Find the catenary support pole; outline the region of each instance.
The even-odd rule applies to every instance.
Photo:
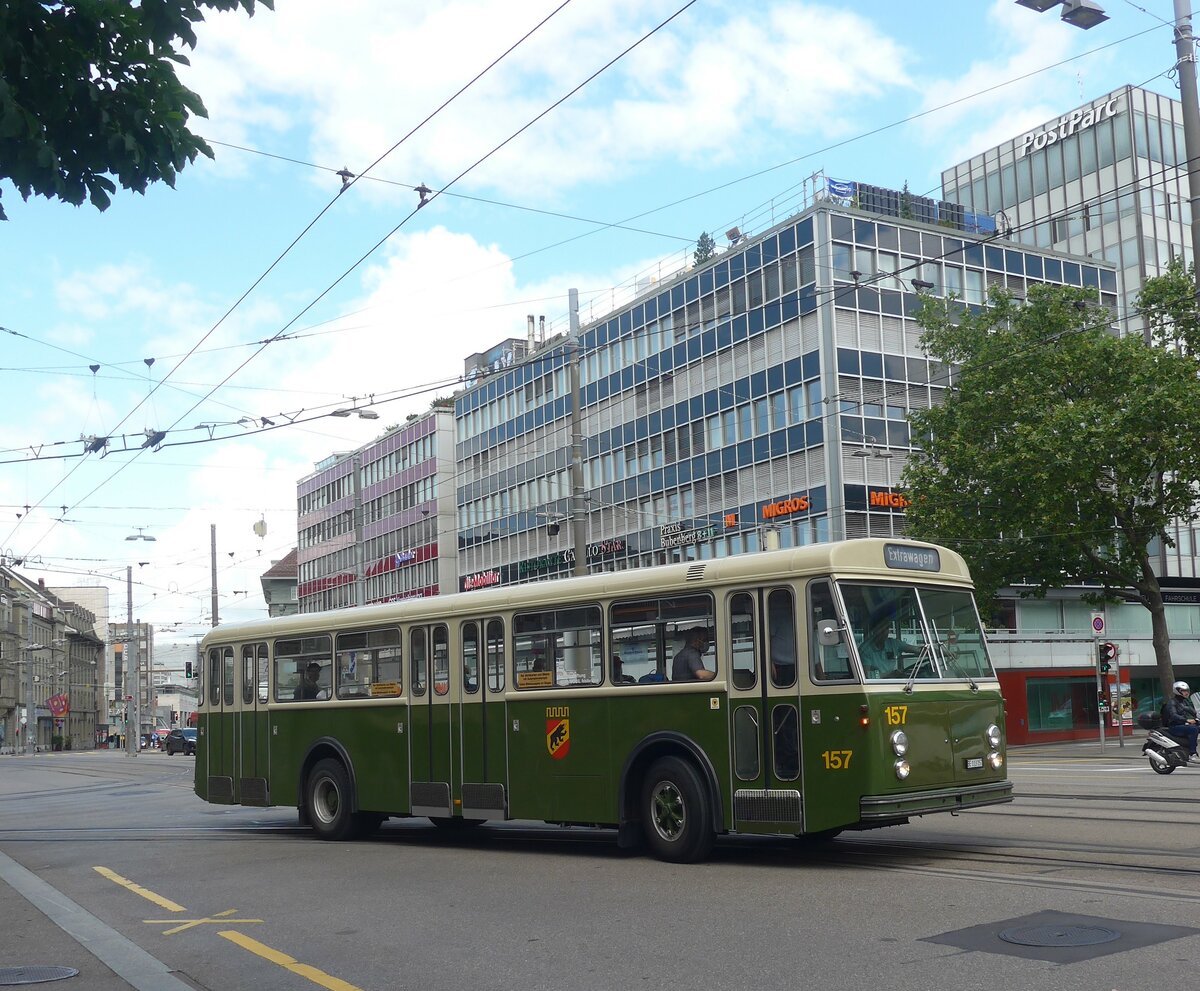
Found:
[[[1176,63],[1183,113],[1183,124],[1191,213],[1192,262],[1196,266],[1197,294],[1200,295],[1200,104],[1198,100],[1195,46],[1192,30],[1192,0],[1174,0]]]

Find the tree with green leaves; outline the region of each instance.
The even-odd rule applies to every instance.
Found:
[[[943,404],[911,414],[912,430],[924,446],[905,466],[902,482],[910,496],[909,534],[956,548],[967,558],[983,599],[1006,585],[1042,597],[1049,589],[1081,584],[1093,589],[1088,601],[1131,597],[1149,611],[1160,682],[1167,696],[1174,678],[1163,597],[1154,566],[1154,547],[1171,544],[1172,524],[1197,519],[1200,489],[1200,379],[1195,351],[1169,345],[1171,341],[1199,341],[1194,290],[1186,272],[1179,267],[1147,284],[1139,303],[1152,328],[1153,342],[1113,334],[1109,312],[1094,306],[1095,291],[1034,285],[1025,303],[999,292],[986,307],[971,311],[956,300],[926,299],[918,316],[927,353],[956,371]]]
[[[173,187],[177,173],[200,154],[214,157],[208,143],[188,130],[189,115],[208,116],[200,97],[179,82],[174,65],[189,63],[178,47],[196,47],[195,24],[203,20],[205,9],[224,11],[242,7],[252,16],[256,3],[273,10],[273,0],[143,0],[137,4],[122,0],[10,0],[0,4],[0,180],[9,179],[25,199],[34,194],[80,206],[86,198],[99,210],[107,209],[117,185],[143,194],[149,182],[163,181]],[[0,205],[0,220],[7,219]]]
[[[693,254],[694,264],[698,266],[708,261],[716,255],[716,247],[714,239],[710,236],[708,232],[702,232],[697,240],[695,250]]]

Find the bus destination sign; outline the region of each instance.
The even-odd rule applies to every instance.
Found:
[[[884,544],[885,563],[888,568],[933,572],[940,572],[940,556],[937,550],[932,548],[907,546],[892,544]]]

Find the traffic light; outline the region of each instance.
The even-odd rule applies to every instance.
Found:
[[[190,660],[185,663],[185,679],[191,680],[193,676],[193,664]]]
[[[561,527],[558,521],[552,521],[547,524],[547,534],[550,536],[557,536],[560,532]]]
[[[1103,642],[1098,645],[1099,664],[1101,673],[1108,673],[1113,662],[1115,662],[1119,653],[1119,649],[1117,645],[1111,642]]]
[[[179,717],[179,713],[175,710],[171,710],[171,725],[173,726],[178,723]]]

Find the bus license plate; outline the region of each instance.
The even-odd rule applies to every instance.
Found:
[[[965,761],[965,766],[967,770],[982,769],[984,765],[983,758],[979,757],[974,758],[967,758]]]

